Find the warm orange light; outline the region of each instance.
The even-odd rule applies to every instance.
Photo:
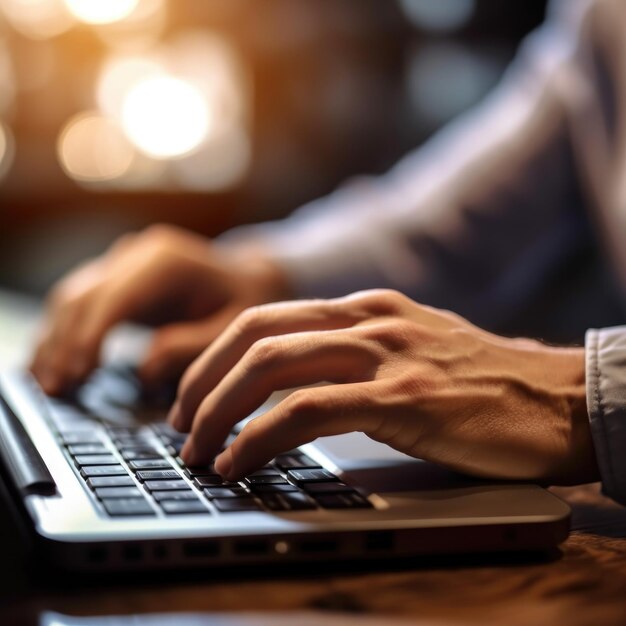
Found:
[[[212,120],[207,102],[200,90],[190,83],[166,74],[145,79],[131,88],[125,99],[122,110],[122,125],[127,135],[137,148],[153,158],[162,159],[182,156],[191,152],[201,145],[209,131]]]
[[[60,163],[67,174],[74,180],[94,183],[114,180],[124,175],[130,167],[133,160],[134,150],[116,123],[112,120],[96,113],[82,113],[69,120],[59,136],[57,144],[57,152]]]
[[[92,24],[109,24],[123,19],[127,17],[134,11],[138,4],[139,0],[64,0],[64,2],[70,12],[79,20],[85,23]]]
[[[74,23],[74,19],[70,14],[62,0],[2,0],[0,6],[12,27],[26,36],[36,39],[44,39],[56,36],[68,30]]]
[[[141,56],[115,56],[107,60],[102,69],[98,78],[96,92],[96,97],[99,108],[107,115],[120,119],[125,100],[131,90],[139,83],[150,78],[162,75],[166,72],[162,65],[152,58]]]

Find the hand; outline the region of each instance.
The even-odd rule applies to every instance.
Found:
[[[333,300],[284,303],[255,307],[243,312],[185,373],[169,420],[176,429],[192,432],[181,454],[189,465],[208,463],[219,450],[232,426],[262,404],[273,391],[325,381],[340,384],[297,390],[265,414],[249,422],[227,450],[216,459],[216,470],[229,480],[237,480],[271,460],[277,454],[320,437],[358,430],[407,454],[439,463],[457,471],[481,477],[570,483],[595,480],[597,471],[585,404],[584,349],[553,348],[531,340],[507,339],[485,332],[453,314],[422,306],[393,291],[371,291]]]
[[[145,383],[152,385],[180,375],[186,367],[227,325],[244,308],[287,295],[286,287],[278,270],[259,255],[234,258],[210,245],[208,241],[185,231],[166,226],[154,226],[138,234],[124,236],[102,257],[85,265],[60,282],[52,291],[48,301],[48,315],[30,368],[48,394],[60,393],[80,383],[98,363],[101,345],[109,330],[118,323],[126,320],[163,325],[156,333],[139,371]]]

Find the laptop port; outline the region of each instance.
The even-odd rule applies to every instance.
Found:
[[[367,534],[365,542],[365,550],[373,552],[392,551],[394,547],[394,536],[393,532],[387,531],[383,531],[381,532],[373,532]]]
[[[99,564],[103,563],[107,560],[108,556],[108,552],[106,548],[101,546],[93,547],[88,550],[87,557],[89,562],[95,564]]]
[[[219,555],[220,546],[217,542],[213,541],[211,542],[188,542],[183,545],[183,553],[185,557],[194,558],[204,558],[215,557]]]
[[[233,550],[236,555],[245,556],[262,555],[269,552],[269,544],[265,541],[241,541],[235,543]]]
[[[136,544],[124,545],[122,552],[124,560],[129,561],[140,561],[143,555],[143,551],[142,546]]]
[[[327,553],[336,552],[338,549],[338,545],[337,541],[327,540],[313,540],[311,541],[305,541],[300,543],[298,547],[300,552],[309,554],[318,553]]]
[[[155,559],[162,560],[167,557],[167,549],[165,545],[161,544],[155,544],[152,548],[152,553]]]

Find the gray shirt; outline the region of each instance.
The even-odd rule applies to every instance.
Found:
[[[222,238],[232,244],[260,244],[287,273],[295,292],[302,297],[330,297],[365,288],[384,287],[399,289],[418,301],[456,310],[481,325],[505,328],[556,272],[566,269],[583,247],[595,244],[608,259],[615,276],[613,289],[622,306],[626,301],[626,45],[626,2],[622,0],[555,0],[550,6],[546,23],[528,37],[498,88],[482,103],[404,159],[383,177],[357,179],[334,193],[302,208],[285,220],[235,229]],[[626,326],[586,333],[588,402],[592,430],[605,492],[626,504]],[[586,301],[600,305],[600,296],[586,294]]]

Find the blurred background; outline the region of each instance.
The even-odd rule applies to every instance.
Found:
[[[496,84],[524,35],[543,20],[546,0],[507,2],[495,0],[0,0],[0,286],[40,293],[79,260],[102,252],[117,235],[159,221],[174,223],[213,237],[233,225],[283,216],[305,202],[326,193],[353,174],[383,172],[408,150],[418,145],[444,123],[481,99]]]

